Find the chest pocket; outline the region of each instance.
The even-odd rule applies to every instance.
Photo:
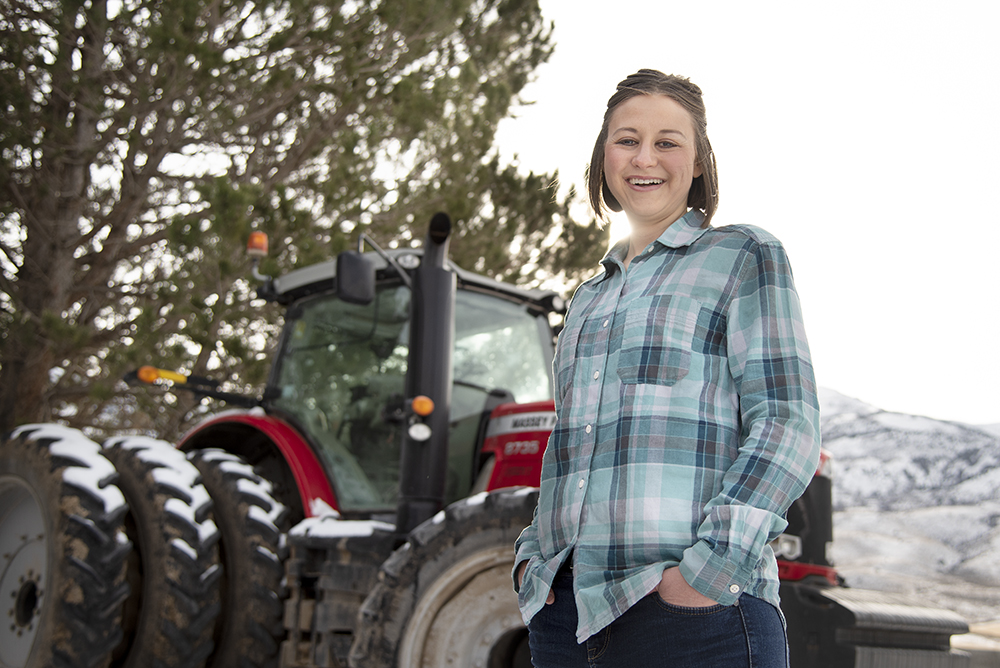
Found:
[[[693,299],[671,295],[656,295],[637,299],[629,306],[625,316],[625,326],[622,337],[622,346],[619,354],[617,372],[621,381],[626,384],[648,384],[671,386],[685,377],[689,371],[692,355],[692,343],[695,336],[701,304]]]

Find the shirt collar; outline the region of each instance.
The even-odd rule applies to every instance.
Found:
[[[692,209],[668,227],[654,242],[672,248],[679,248],[691,245],[705,233],[708,228],[702,227],[705,215],[701,210]],[[606,272],[610,273],[613,268],[621,268],[628,250],[628,237],[614,244],[602,261]]]
[[[704,213],[697,209],[692,209],[665,230],[655,241],[672,248],[678,248],[690,245],[706,232],[707,228],[702,227],[704,220]]]

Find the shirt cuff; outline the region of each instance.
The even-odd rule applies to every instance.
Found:
[[[513,567],[511,574],[514,591],[520,594],[520,588],[517,579],[517,571],[521,564],[529,562],[533,554],[537,554],[537,544],[524,542],[518,545]],[[527,573],[527,567],[524,572]]]
[[[520,586],[518,581],[517,572],[521,565],[522,564],[526,563],[527,559],[519,561],[515,561],[515,563],[511,574],[513,586],[514,593],[520,593]]]
[[[716,554],[706,541],[700,541],[685,551],[679,567],[682,575],[690,586],[703,595],[723,605],[730,606],[734,605],[744,591],[752,576],[753,569],[730,561]]]

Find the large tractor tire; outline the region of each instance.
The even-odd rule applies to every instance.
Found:
[[[382,565],[378,583],[363,604],[349,664],[357,668],[444,668],[448,666],[467,666],[471,668],[530,668],[526,629],[523,625],[511,581],[515,541],[521,530],[531,522],[538,491],[532,487],[480,494],[453,504],[436,517],[416,528],[405,543]]]
[[[220,550],[223,567],[222,590],[222,610],[215,627],[216,650],[209,665],[215,668],[268,668],[277,666],[279,647],[284,634],[282,619],[285,536],[283,530],[288,512],[284,505],[274,499],[270,482],[258,475],[250,465],[238,457],[220,450],[208,449],[191,452],[188,457],[202,473],[204,483],[215,503],[215,518],[222,535]]]
[[[122,603],[127,595],[126,560],[130,547],[122,528],[127,509],[125,499],[114,482],[117,475],[111,463],[100,454],[100,446],[75,430],[56,425],[27,425],[16,430],[0,447],[0,668],[107,667],[121,636]]]
[[[134,548],[129,559],[128,576],[131,592],[126,602],[123,623],[124,639],[116,650],[113,666],[117,668],[197,668],[204,665],[212,650],[214,621],[220,610],[219,587],[221,572],[218,552],[219,532],[212,518],[212,499],[200,481],[200,473],[181,452],[167,442],[140,436],[128,436],[109,440],[104,445],[104,453],[119,472],[118,483],[130,507],[124,525]]]

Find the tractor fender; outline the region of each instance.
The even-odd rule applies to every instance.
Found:
[[[268,442],[276,448],[288,466],[300,495],[303,510],[306,517],[317,516],[330,509],[336,510],[339,506],[324,465],[303,435],[289,423],[258,408],[249,410],[235,410],[223,412],[207,419],[183,436],[177,447],[186,452],[206,448],[217,448],[253,460],[246,450]]]

